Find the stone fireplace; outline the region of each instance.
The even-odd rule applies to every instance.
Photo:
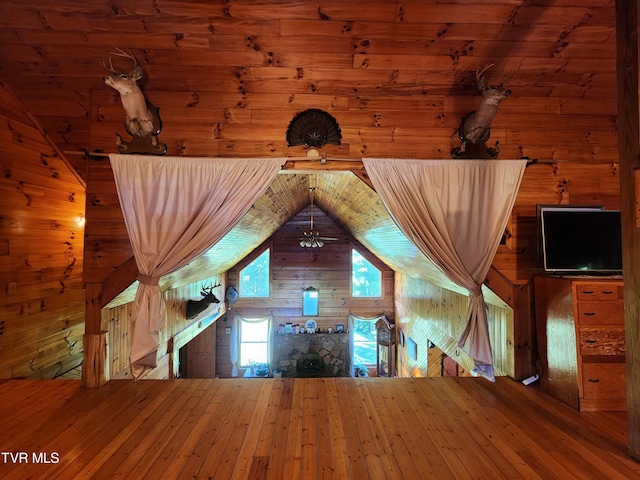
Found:
[[[349,376],[349,335],[345,333],[282,334],[274,333],[272,368],[280,370],[283,377],[340,377]]]

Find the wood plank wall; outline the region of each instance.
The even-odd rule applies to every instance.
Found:
[[[299,247],[299,241],[303,231],[309,228],[309,213],[308,208],[298,214],[275,233],[268,242],[257,249],[249,256],[228,272],[228,284],[238,286],[238,276],[240,271],[267,247],[271,248],[271,281],[269,298],[243,298],[239,296],[238,300],[227,313],[227,321],[218,322],[216,353],[217,376],[229,378],[231,371],[229,352],[229,335],[225,335],[225,326],[231,326],[232,316],[237,313],[245,317],[259,317],[272,314],[276,323],[297,323],[303,325],[307,318],[315,318],[320,329],[333,328],[338,324],[347,325],[347,318],[350,313],[367,317],[385,313],[391,320],[394,316],[394,272],[372,255],[321,211],[314,209],[314,227],[324,236],[339,238],[339,241],[326,241],[324,247],[319,249]],[[351,247],[357,248],[359,252],[382,271],[383,293],[382,298],[351,298]],[[319,315],[315,317],[302,317],[302,290],[311,286],[319,290]]]
[[[89,164],[87,188],[86,214],[88,219],[85,235],[85,243],[86,253],[84,263],[85,282],[90,283],[101,283],[131,258],[133,254],[119,201],[113,173],[109,160],[103,157],[94,157]]]
[[[525,172],[507,230],[506,246],[500,247],[492,265],[503,275],[514,283],[532,283],[533,276],[537,273],[542,273],[541,262],[538,256],[538,246],[536,210],[536,204],[575,204],[600,205],[608,209],[620,209],[620,173],[617,161],[596,163],[594,158],[594,163],[588,164],[561,162],[550,164],[538,164],[528,167]]]
[[[53,378],[81,364],[83,358],[82,339],[84,331],[85,295],[82,276],[85,208],[85,186],[66,162],[61,158],[29,114],[22,107],[5,82],[0,79],[0,167],[3,173],[0,179],[0,353],[0,378],[30,377],[35,378]]]
[[[117,15],[100,17],[100,33],[92,32],[88,40],[65,31],[70,26],[75,33],[79,21],[90,32],[90,21],[53,2],[30,6],[34,18],[53,18],[56,27],[43,33],[50,47],[45,53],[55,61],[56,97],[52,100],[50,83],[40,82],[45,75],[25,75],[19,86],[32,110],[60,143],[113,152],[115,131],[123,132],[123,113],[118,96],[101,82],[99,60],[115,45],[108,33],[125,39],[136,53],[147,51],[145,94],[160,108],[164,123],[161,139],[169,144],[170,153],[186,155],[265,156],[299,154],[303,150],[287,148],[284,136],[289,120],[300,110],[313,107],[326,109],[338,118],[344,136],[342,146],[327,149],[330,155],[358,158],[364,155],[421,158],[448,158],[450,148],[458,143],[455,132],[461,117],[477,106],[479,97],[472,78],[477,66],[500,60],[492,73],[498,75],[517,67],[518,73],[507,82],[514,94],[502,104],[493,124],[492,139],[501,139],[503,159],[526,155],[555,163],[540,163],[527,169],[508,230],[507,244],[498,254],[493,265],[512,282],[528,282],[540,269],[536,258],[535,203],[590,203],[612,208],[620,207],[615,94],[615,56],[611,50],[612,9],[602,1],[586,23],[564,33],[580,39],[569,48],[551,56],[533,52],[533,45],[552,52],[558,39],[544,27],[565,24],[569,13],[577,25],[590,7],[553,6],[545,10],[545,25],[520,17],[519,22],[503,24],[512,8],[507,2],[487,11],[485,5],[464,5],[466,16],[475,11],[485,23],[451,25],[442,37],[432,25],[453,7],[410,1],[405,5],[375,2],[365,9],[357,3],[329,2],[331,15],[320,21],[317,9],[298,1],[282,11],[269,2],[233,4],[233,18],[224,15],[222,4],[208,7],[212,16],[196,15],[180,23],[180,15],[189,14],[179,2],[169,1],[160,8],[188,35],[180,37],[180,64],[176,64],[177,37],[166,33],[169,22],[152,21],[138,34],[131,33],[131,23],[142,19]],[[88,282],[100,282],[132,256],[106,161],[95,170],[76,157],[82,174],[88,171],[87,234],[84,268]],[[38,66],[26,70],[40,71],[42,50],[20,47],[21,57],[12,59],[13,66],[28,62]],[[65,116],[87,122],[70,126],[54,116],[66,99],[77,108],[65,111]],[[86,82],[89,76],[95,88],[88,97],[74,90],[74,83]],[[80,71],[61,66],[73,51],[82,61]],[[473,55],[461,55],[462,38],[475,38]],[[598,61],[597,75],[584,74],[584,64]],[[5,35],[8,44],[27,36]],[[433,39],[426,50],[421,40],[425,36]],[[314,35],[301,39],[299,31],[313,31]],[[62,43],[65,47],[62,53],[52,50]],[[212,25],[215,33],[210,42],[208,36]],[[31,137],[23,133],[23,147]],[[522,11],[539,7],[524,4]],[[81,43],[67,45],[76,36]],[[177,71],[186,80],[177,82]]]
[[[178,350],[206,328],[204,321],[208,327],[212,323],[218,309],[224,312],[224,294],[225,284],[224,275],[207,277],[201,281],[168,290],[163,292],[167,311],[167,325],[160,332],[158,355],[158,368],[150,373],[147,378],[169,378],[171,370],[170,362],[174,361],[174,355],[178,355]],[[102,323],[102,330],[107,332],[107,340],[109,347],[109,368],[111,378],[130,378],[129,360],[131,333],[131,313],[133,306],[133,300],[125,303],[108,305],[101,311]],[[188,320],[186,316],[186,304],[189,299],[198,300],[202,298],[200,294],[203,287],[217,284],[221,285],[213,290],[220,303],[216,305],[213,304],[194,319]]]
[[[405,344],[398,343],[399,376],[427,377],[429,373],[428,356],[428,345],[432,342],[465,369],[470,371],[473,367],[473,361],[456,344],[466,325],[466,315],[469,301],[467,297],[404,275],[396,274],[395,286],[396,298],[396,320],[399,332],[403,333]],[[494,367],[497,375],[515,376],[513,350],[514,324],[513,311],[510,307],[489,305],[489,327],[494,359]],[[413,359],[408,351],[406,339],[409,338],[417,344],[417,359]]]
[[[513,6],[505,2],[488,11],[486,5],[423,5],[416,0],[401,5],[374,1],[364,12],[360,4],[333,2],[321,6],[331,14],[319,21],[315,10],[303,2],[289,5],[282,12],[267,0],[254,8],[243,4],[232,4],[233,18],[222,17],[220,6],[210,6],[211,18],[202,16],[183,24],[178,17],[186,13],[175,2],[163,2],[162,13],[176,14],[168,24],[189,33],[176,47],[175,38],[155,29],[161,23],[147,25],[153,35],[126,35],[136,53],[146,51],[144,94],[161,109],[164,126],[160,138],[169,145],[169,154],[195,156],[264,156],[304,154],[304,148],[288,148],[285,139],[286,126],[296,113],[307,108],[324,108],[337,118],[343,133],[343,145],[327,147],[327,154],[343,157],[382,156],[418,158],[449,158],[450,148],[459,144],[455,132],[461,117],[476,108],[479,97],[473,76],[477,66],[499,62],[489,73],[494,79],[514,70],[516,74],[505,82],[514,94],[502,103],[493,124],[492,138],[501,140],[501,160],[526,155],[541,160],[526,171],[507,232],[507,244],[498,251],[493,267],[514,284],[528,286],[534,274],[542,272],[537,256],[536,203],[574,203],[602,205],[609,209],[620,208],[615,101],[615,62],[610,37],[613,26],[612,9],[598,1],[597,17],[582,15],[592,7],[559,5],[545,9],[544,23],[537,24],[529,10],[537,6],[524,4],[517,23],[504,23]],[[96,191],[89,180],[89,210],[99,224],[87,226],[86,274],[99,280],[131,253],[120,227],[107,226],[101,219],[121,215],[118,207],[106,208],[115,193],[114,185],[96,185]],[[89,149],[114,151],[114,131],[123,132],[123,113],[119,97],[98,81],[90,96]],[[439,35],[434,24],[454,7],[479,14],[483,22],[451,24]],[[550,56],[557,42],[548,25],[564,25],[569,14],[577,24],[564,32],[572,38],[571,47]],[[527,376],[534,364],[530,342],[524,342],[526,368],[516,371],[516,377]],[[44,116],[50,91],[36,88],[37,111]],[[104,18],[106,29],[124,34],[121,18]],[[473,55],[460,54],[465,38],[475,38]],[[598,74],[585,74],[584,64],[596,61]],[[98,56],[112,48],[91,45],[91,54]],[[88,178],[107,179],[109,172],[92,173],[93,160]],[[528,312],[521,323],[531,333],[532,315]],[[301,39],[300,30],[313,31],[313,35]],[[200,34],[214,26],[211,38]],[[63,132],[70,139],[80,132]],[[427,48],[420,39],[432,39]]]

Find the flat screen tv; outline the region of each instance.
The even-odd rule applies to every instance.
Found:
[[[544,270],[551,273],[596,274],[619,274],[622,270],[621,235],[620,211],[603,209],[596,207],[561,207],[557,206],[538,206],[538,218],[540,227],[541,251]]]

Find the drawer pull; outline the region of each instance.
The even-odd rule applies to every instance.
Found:
[[[586,312],[582,315],[587,316],[593,316],[596,314],[593,312]]]
[[[586,343],[594,344],[597,343],[597,340],[593,339],[589,339],[585,340],[585,344]]]
[[[594,291],[583,291],[582,293],[587,295],[591,295],[594,294]]]
[[[598,383],[599,381],[599,379],[588,379],[588,382],[594,383]]]
[[[606,295],[610,295],[614,293],[613,291],[603,291],[602,294]]]

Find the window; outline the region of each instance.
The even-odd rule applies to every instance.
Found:
[[[365,365],[375,365],[377,361],[376,356],[376,329],[375,324],[378,319],[366,320],[354,317],[352,330],[353,352],[353,361],[354,365],[362,364]]]
[[[264,321],[255,321],[258,319],[248,319],[240,322],[240,363],[241,367],[246,367],[255,364],[268,364],[268,349],[269,321],[265,317]]]
[[[239,278],[239,295],[247,297],[269,297],[269,276],[270,264],[270,249],[266,249],[262,254],[240,271]]]
[[[381,278],[381,271],[354,249],[352,249],[352,297],[380,297],[382,294],[381,287],[382,283]]]

